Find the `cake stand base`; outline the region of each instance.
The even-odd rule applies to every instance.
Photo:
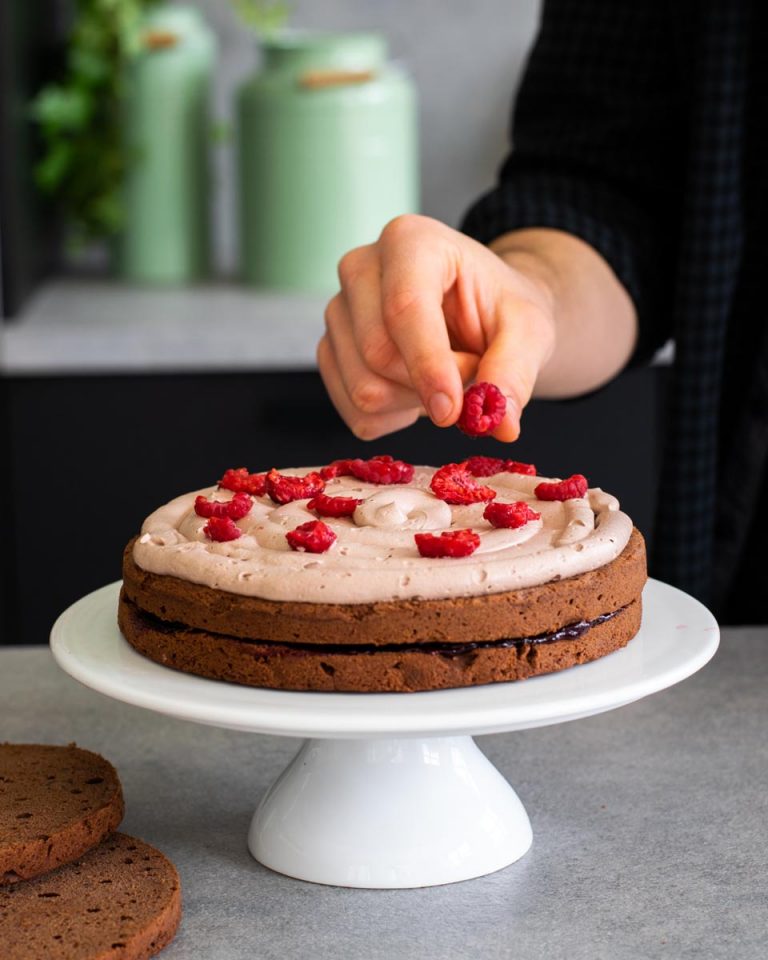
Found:
[[[62,614],[52,630],[51,645],[58,664],[80,682],[115,699],[181,719],[255,733],[308,738],[295,759],[272,786],[253,819],[248,842],[252,854],[265,865],[293,877],[338,886],[396,888],[437,885],[477,877],[497,870],[521,858],[531,844],[531,826],[517,795],[474,744],[471,736],[529,729],[591,716],[620,707],[678,683],[702,667],[718,648],[718,627],[712,615],[696,600],[667,585],[651,580],[644,589],[643,626],[626,648],[591,663],[521,682],[415,693],[328,693],[267,690],[213,681],[166,668],[139,655],[122,637],[115,622],[119,584],[109,585],[81,599]]]
[[[274,870],[299,879],[338,886],[374,888],[408,888],[438,885],[474,878],[499,870],[523,856],[532,844],[532,831],[526,811],[513,789],[468,736],[420,738],[339,740],[308,739],[268,792],[254,815],[249,834],[249,850],[258,861]]]

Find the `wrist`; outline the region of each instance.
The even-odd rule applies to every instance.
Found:
[[[491,243],[489,247],[504,263],[526,279],[537,291],[543,302],[554,316],[556,303],[561,282],[556,259],[546,249],[539,236],[540,230],[524,230],[504,235]]]
[[[491,244],[491,250],[513,269],[529,278],[547,292],[551,309],[551,320],[556,337],[553,354],[541,369],[537,382],[537,395],[550,397],[574,396],[596,388],[615,376],[624,366],[631,353],[637,332],[637,321],[632,301],[610,266],[596,250],[579,237],[552,228],[531,228],[511,232],[500,237]]]
[[[515,294],[536,308],[525,312],[525,318],[531,326],[532,339],[537,345],[539,371],[545,366],[555,351],[557,338],[557,292],[561,284],[556,266],[547,256],[520,241],[515,235],[508,235],[491,244],[490,249],[504,262],[514,277]]]

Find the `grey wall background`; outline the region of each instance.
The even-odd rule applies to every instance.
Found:
[[[392,56],[406,63],[418,87],[421,111],[422,212],[454,225],[473,198],[490,186],[507,147],[510,104],[538,23],[540,0],[305,0],[292,3],[291,26],[327,29],[380,29],[389,39]],[[196,0],[219,37],[219,67],[214,99],[217,119],[232,120],[233,93],[258,64],[257,43],[235,16],[227,0]],[[236,260],[232,143],[217,147],[215,165],[216,184],[215,241],[219,268],[230,273]]]

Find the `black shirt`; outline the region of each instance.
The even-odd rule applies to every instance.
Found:
[[[470,209],[462,229],[485,243],[515,228],[540,226],[562,229],[583,238],[607,260],[634,300],[639,320],[639,342],[633,362],[643,362],[671,336],[676,344],[651,572],[705,601],[732,622],[765,621],[768,610],[768,565],[756,551],[768,542],[768,511],[763,508],[768,446],[768,325],[763,321],[768,298],[759,289],[768,269],[765,214],[768,203],[768,159],[757,149],[768,120],[768,62],[758,49],[766,37],[763,11],[745,0],[693,0],[661,3],[648,0],[548,0],[517,100],[513,125],[513,151],[502,168],[498,186]]]

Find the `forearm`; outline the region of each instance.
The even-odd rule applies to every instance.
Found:
[[[532,228],[513,231],[498,238],[489,247],[514,269],[545,287],[552,299],[555,342],[553,353],[542,368],[537,379],[534,395],[546,398],[560,398],[576,396],[590,391],[609,381],[623,369],[632,353],[637,337],[637,320],[635,308],[627,292],[605,260],[589,245],[574,235],[548,228]]]

